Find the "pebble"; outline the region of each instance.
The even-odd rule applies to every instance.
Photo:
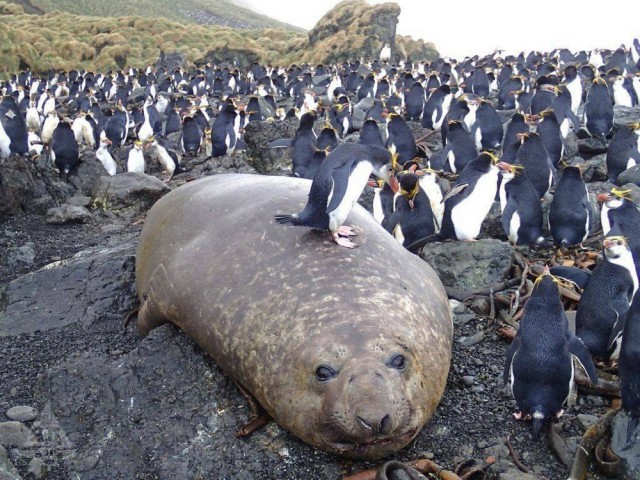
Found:
[[[16,406],[11,408],[6,412],[6,416],[11,420],[22,422],[26,422],[35,420],[38,415],[37,411],[33,407],[27,406]]]
[[[585,428],[585,430],[598,421],[598,417],[597,417],[593,415],[583,414],[579,414],[576,418],[579,423],[584,430]]]
[[[35,246],[32,242],[28,242],[24,245],[19,247],[12,247],[7,249],[2,259],[3,264],[9,267],[15,267],[29,265],[33,265],[35,258]]]
[[[21,480],[19,473],[8,457],[7,451],[4,447],[0,446],[0,479],[5,480]]]
[[[475,314],[466,314],[462,313],[460,314],[456,314],[454,318],[454,321],[456,325],[461,327],[465,325],[476,318]]]
[[[484,332],[481,331],[477,332],[477,333],[467,337],[462,337],[458,339],[458,342],[464,347],[470,347],[479,343],[483,340],[485,335]]]
[[[33,446],[36,442],[35,436],[30,429],[20,422],[16,421],[9,421],[7,422],[0,422],[0,445],[7,447],[23,448]]]
[[[474,377],[469,375],[465,376],[464,375],[461,379],[461,383],[465,386],[467,387],[471,387],[474,383]]]
[[[31,479],[40,480],[46,478],[47,474],[47,469],[45,463],[41,459],[37,458],[33,458],[28,465],[28,469],[27,478]]]

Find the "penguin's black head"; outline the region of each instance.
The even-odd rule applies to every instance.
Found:
[[[420,188],[419,183],[419,177],[415,173],[408,171],[403,171],[398,174],[398,176],[400,187],[400,192],[403,196],[409,203],[410,207],[413,208],[413,203],[414,199]]]

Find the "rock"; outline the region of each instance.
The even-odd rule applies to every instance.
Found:
[[[469,387],[473,386],[474,382],[474,376],[468,375],[461,377],[460,381],[465,387]]]
[[[627,426],[629,421],[629,417],[627,413],[621,410],[613,419],[611,433],[611,450],[622,459],[624,478],[635,479],[640,478],[640,442],[638,439],[638,430],[636,427],[635,438],[631,446],[627,446]]]
[[[6,422],[0,422],[0,445],[4,447],[26,448],[34,446],[36,443],[36,438],[32,431],[22,423],[17,421],[8,421]]]
[[[578,414],[576,418],[581,427],[585,430],[596,423],[597,423],[598,419],[599,418],[594,415],[582,414]]]
[[[627,107],[616,105],[613,107],[614,111],[614,128],[624,126],[633,123],[640,123],[640,107]]]
[[[493,239],[485,239],[472,242],[463,242],[459,241],[427,244],[419,255],[435,269],[444,285],[468,291],[491,287],[503,281],[508,277],[514,255],[514,250],[508,243]]]
[[[45,463],[41,459],[37,458],[33,458],[28,464],[28,468],[27,479],[40,480],[46,478],[47,474],[47,469]]]
[[[8,247],[2,258],[2,263],[8,267],[13,268],[22,265],[33,265],[35,258],[35,246],[32,242],[28,242],[24,245],[19,247]]]
[[[97,158],[94,151],[87,146],[81,155],[81,162],[74,174],[69,176],[69,181],[78,191],[76,195],[82,194],[86,195],[90,195],[96,184],[101,176],[109,176],[99,160]],[[118,172],[123,172],[119,168]]]
[[[571,158],[577,154],[579,150],[578,141],[578,137],[574,131],[570,130],[565,140],[565,145],[564,158]]]
[[[499,474],[498,480],[539,480],[540,477],[536,475],[522,472],[515,468],[513,468]]]
[[[630,183],[640,187],[640,165],[636,165],[623,171],[623,172],[618,175],[617,182],[618,185],[622,185]]]
[[[366,97],[354,105],[353,109],[352,118],[353,128],[358,130],[361,129],[366,119],[366,114],[371,107],[372,107],[374,103],[374,99],[371,97]]]
[[[0,445],[0,480],[21,480],[21,476],[8,457],[6,449]]]
[[[217,64],[227,64],[232,65],[236,68],[244,69],[250,67],[252,64],[261,60],[259,50],[252,48],[250,44],[241,44],[237,43],[233,45],[227,44],[222,46],[208,51],[202,58],[195,60],[195,66],[200,67],[208,63]]]
[[[90,205],[91,201],[91,197],[89,196],[79,195],[77,194],[67,199],[66,203],[70,205],[78,206],[87,207]]]
[[[164,68],[168,72],[172,72],[176,69],[181,68],[186,68],[188,64],[186,55],[178,52],[173,52],[165,54],[162,50],[158,59],[156,62],[156,68]]]
[[[97,247],[80,252],[69,259],[49,265],[35,272],[24,275],[12,281],[4,290],[0,290],[0,336],[11,336],[62,327],[73,323],[90,324],[107,319],[120,322],[131,309],[131,297],[122,294],[131,291],[133,284],[135,241],[131,240],[115,247],[106,249]]]
[[[58,207],[52,208],[47,211],[47,215],[46,222],[52,224],[81,223],[88,223],[93,217],[91,213],[84,207],[80,206],[70,205],[65,203]]]
[[[117,210],[124,209],[129,207],[138,212],[147,210],[161,197],[169,191],[169,188],[160,180],[152,176],[141,173],[129,172],[112,176],[103,176],[99,178],[92,192],[92,198],[94,205],[100,208]]]
[[[487,215],[483,221],[481,227],[479,238],[488,238],[499,239],[507,241],[507,237],[502,226],[502,214],[499,202],[493,202],[493,203]]]
[[[38,415],[37,410],[32,407],[28,406],[18,406],[10,408],[6,413],[6,416],[11,420],[17,421],[24,422],[32,421],[36,419]]]
[[[286,147],[282,148],[272,148],[268,145],[273,141],[281,139],[293,139],[300,122],[296,118],[281,122],[253,122],[246,125],[244,137],[247,146],[246,151],[247,156],[246,160],[258,173],[276,175],[290,175],[292,171],[291,149]]]
[[[590,155],[602,154],[607,152],[608,147],[602,144],[602,142],[598,139],[589,137],[584,139],[580,139],[577,141],[578,145],[578,152]]]

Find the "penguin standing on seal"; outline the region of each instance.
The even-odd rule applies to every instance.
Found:
[[[640,123],[621,127],[616,133],[610,142],[606,157],[608,181],[615,184],[620,173],[640,163]]]
[[[479,233],[483,221],[489,211],[497,193],[497,189],[499,170],[496,164],[498,158],[488,152],[484,152],[468,164],[461,173],[456,183],[444,198],[445,209],[439,234],[439,239],[475,240]]]
[[[622,409],[629,415],[629,421],[627,429],[627,437],[626,441],[627,445],[631,444],[634,439],[634,434],[640,418],[640,371],[637,366],[640,365],[640,296],[635,295],[626,316],[619,357],[618,367],[620,383],[620,389],[622,404]]]
[[[343,224],[365,187],[371,174],[388,181],[391,158],[390,152],[383,148],[372,146],[348,143],[339,146],[329,154],[314,176],[306,206],[301,212],[294,214],[276,215],[275,219],[278,224],[309,227],[316,230],[329,231],[334,242],[346,248],[354,248],[358,246],[347,237],[356,236],[354,229]]]
[[[625,238],[620,236],[611,236],[605,238],[603,242],[604,261],[600,262],[594,270],[582,294],[576,314],[576,334],[583,342],[593,357],[598,360],[607,361],[618,357],[619,339],[617,335],[621,328],[634,295],[638,288],[638,278],[632,256]]]
[[[549,208],[549,229],[557,246],[566,247],[579,244],[585,241],[590,232],[593,221],[593,215],[591,205],[588,198],[588,192],[582,176],[581,170],[576,166],[566,166],[556,188],[553,199]]]
[[[606,138],[610,133],[613,127],[613,106],[610,93],[606,82],[603,78],[599,77],[594,80],[590,89],[587,95],[584,111],[584,118],[585,126],[590,135],[600,140],[604,146],[608,146]]]
[[[49,148],[49,154],[51,161],[64,177],[65,181],[67,181],[69,173],[77,168],[79,161],[79,148],[73,131],[70,124],[63,119],[58,125],[53,132],[52,139]]]
[[[559,418],[564,412],[563,405],[567,400],[573,387],[574,377],[573,357],[577,359],[594,385],[598,382],[596,370],[592,359],[585,345],[569,331],[568,322],[555,280],[546,269],[544,274],[537,279],[531,296],[525,306],[519,329],[507,352],[503,378],[505,384],[510,381],[512,393],[520,410],[513,415],[516,420],[533,419],[533,440],[539,439],[545,419]]]

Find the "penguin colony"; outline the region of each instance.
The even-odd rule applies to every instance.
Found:
[[[3,82],[0,106],[0,157],[45,155],[66,181],[93,150],[108,176],[125,171],[147,173],[156,166],[168,181],[187,170],[188,158],[204,153],[209,158],[232,154],[243,147],[243,128],[250,122],[300,121],[294,137],[283,141],[291,150],[293,175],[311,180],[308,204],[301,212],[273,212],[278,223],[327,231],[338,246],[356,249],[355,231],[343,222],[367,185],[374,188],[373,214],[380,224],[404,246],[414,252],[431,241],[475,241],[482,224],[496,198],[499,202],[504,233],[512,244],[534,247],[551,244],[561,248],[580,246],[592,232],[593,214],[580,165],[567,165],[565,156],[569,130],[593,137],[607,149],[606,164],[610,183],[640,160],[640,123],[614,128],[614,105],[637,107],[640,96],[640,45],[636,40],[629,49],[572,53],[565,49],[503,57],[499,53],[459,61],[443,57],[430,63],[403,61],[393,65],[388,44],[382,49],[379,61],[282,68],[255,64],[246,70],[210,63],[192,72],[151,67],[104,73],[73,71],[40,76],[24,71]],[[556,277],[548,270],[538,279],[505,362],[504,379],[511,387],[519,409],[514,418],[532,420],[534,438],[539,437],[545,421],[560,417],[574,382],[574,358],[596,384],[595,362],[619,361],[623,409],[629,413],[628,442],[636,441],[640,406],[640,301],[637,296],[640,259],[640,214],[624,190],[617,188],[597,198],[602,205],[603,259],[591,273],[563,269]],[[575,280],[584,290],[577,313],[576,334],[571,333],[558,291],[559,275]],[[415,122],[442,137],[442,147],[433,152],[411,132]],[[354,108],[366,111],[361,128],[353,123]],[[547,224],[543,223],[542,201],[550,201]]]

